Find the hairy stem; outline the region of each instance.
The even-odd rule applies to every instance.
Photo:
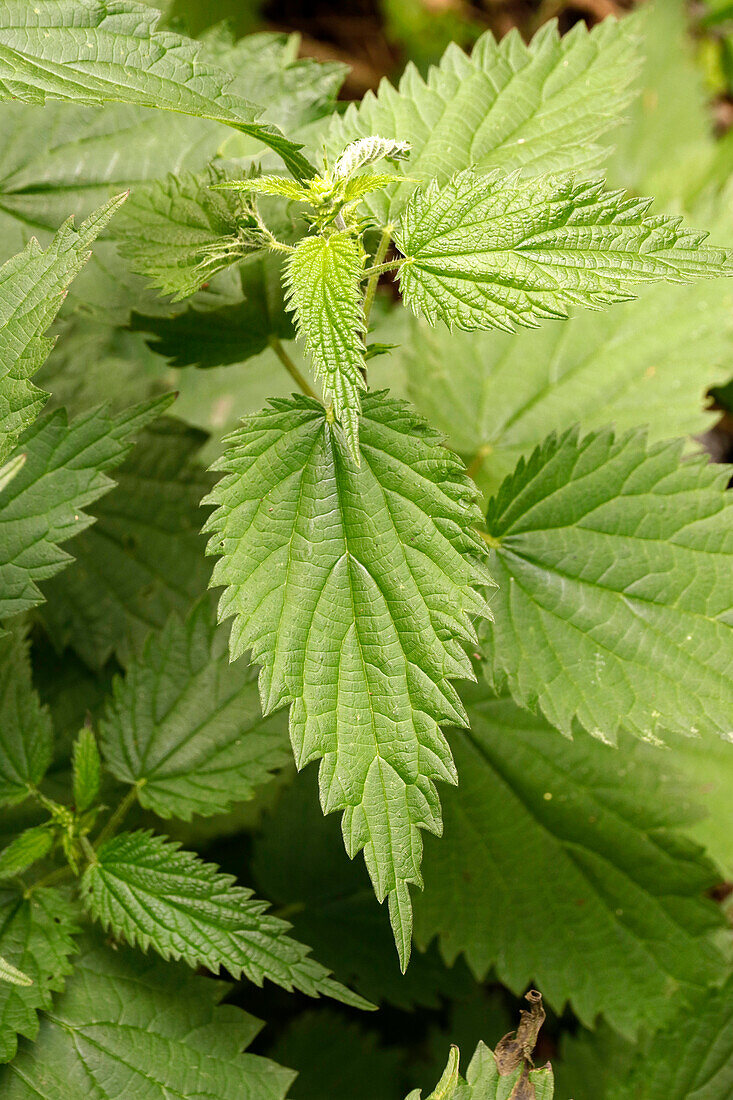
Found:
[[[117,830],[137,799],[138,796],[139,784],[132,786],[110,817],[93,844],[95,849],[103,843],[111,837]]]
[[[370,277],[366,288],[363,307],[365,330],[368,330],[369,319],[376,293],[380,273],[379,269],[382,265],[392,239],[393,225],[384,226],[377,250],[374,257],[373,266],[366,274]]]
[[[285,350],[280,340],[274,336],[269,337],[269,343],[275,353],[287,371],[296,383],[300,390],[306,395],[318,400],[318,396],[296,366]]]

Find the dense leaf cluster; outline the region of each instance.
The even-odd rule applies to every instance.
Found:
[[[561,34],[553,22],[526,43],[485,33],[469,55],[452,45],[425,77],[410,66],[342,113],[340,66],[296,59],[297,44],[275,34],[232,40],[223,29],[196,42],[140,0],[0,0],[0,1091],[11,1100],[282,1100],[291,1095],[401,1096],[418,1079],[434,1100],[726,1100],[732,1089],[730,934],[718,888],[733,868],[729,825],[733,754],[733,514],[727,472],[692,437],[708,424],[701,397],[726,379],[733,333],[732,254],[686,224],[689,210],[724,243],[731,236],[725,149],[703,131],[703,106],[678,131],[680,173],[667,189],[672,215],[656,213],[643,183],[659,178],[666,156],[641,110],[658,104],[672,67],[697,89],[684,53],[681,4]],[[332,1006],[299,1014],[249,1053],[260,1023],[240,1003],[282,1011],[266,983]],[[367,1013],[382,1004],[431,1013],[416,1060]],[[610,157],[606,134],[631,113],[630,137]],[[658,97],[632,105],[645,43],[643,81]],[[507,1019],[506,998],[533,988]],[[476,1052],[464,1068],[453,1038]]]

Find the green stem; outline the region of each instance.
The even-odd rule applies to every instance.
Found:
[[[368,331],[368,322],[375,297],[381,268],[391,242],[393,229],[392,225],[384,226],[377,250],[374,257],[373,267],[364,273],[369,279],[365,293],[363,308],[365,328]]]
[[[280,340],[274,336],[269,337],[269,343],[275,353],[287,371],[296,383],[301,391],[306,395],[317,400],[318,396],[298,369],[285,350]]]
[[[139,788],[139,784],[132,786],[110,817],[93,844],[97,848],[114,834],[137,799]]]
[[[480,446],[468,466],[466,472],[469,477],[475,481],[477,475],[483,466],[485,460],[492,450],[492,445],[487,443]]]
[[[79,843],[85,857],[90,865],[98,863],[95,850],[87,837],[83,835],[79,837]]]

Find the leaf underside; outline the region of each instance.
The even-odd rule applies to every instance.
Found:
[[[222,619],[234,616],[230,645],[233,659],[248,649],[261,668],[260,689],[265,714],[291,702],[290,732],[298,768],[320,758],[320,799],[325,813],[343,809],[343,834],[350,857],[363,850],[378,899],[387,898],[403,964],[409,952],[411,917],[408,883],[420,884],[421,828],[440,833],[441,823],[435,780],[455,782],[455,768],[439,723],[464,721],[463,709],[450,679],[473,675],[461,642],[474,638],[473,618],[487,611],[474,586],[489,582],[476,535],[474,494],[459,462],[440,445],[440,438],[401,403],[374,392],[365,396],[361,428],[361,467],[357,467],[316,401],[303,398],[273,402],[230,437],[228,449],[216,467],[227,472],[208,499],[219,507],[209,520],[210,552],[219,555],[211,583],[227,587],[218,609]]]
[[[26,797],[30,788],[38,785],[52,760],[53,732],[48,712],[41,705],[32,684],[29,646],[22,628],[14,625],[0,637],[0,805],[17,803]]]

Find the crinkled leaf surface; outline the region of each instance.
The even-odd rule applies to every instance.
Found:
[[[284,716],[262,717],[255,672],[245,661],[229,663],[226,628],[217,627],[212,601],[208,597],[196,604],[184,621],[175,612],[161,632],[150,636],[140,657],[129,663],[124,679],[118,679],[100,727],[106,763],[120,781],[138,785],[138,799],[143,806],[166,818],[173,816],[189,821],[192,814],[209,815],[226,811],[235,802],[251,798],[256,787],[266,782],[290,757]]]
[[[71,645],[92,668],[100,668],[114,652],[125,663],[133,652],[138,652],[151,628],[162,627],[173,609],[185,615],[192,602],[204,592],[212,570],[204,555],[205,541],[199,532],[206,515],[199,502],[212,484],[195,457],[206,436],[171,419],[162,419],[144,432],[137,447],[116,474],[117,486],[95,509],[96,523],[76,539],[71,548],[75,561],[58,577],[44,585],[43,619],[57,647]]]
[[[629,1035],[665,1020],[698,989],[715,981],[722,962],[711,938],[721,919],[716,908],[704,895],[716,880],[714,868],[680,832],[692,810],[660,777],[660,763],[633,753],[633,741],[617,750],[583,734],[570,742],[540,719],[482,687],[466,693],[471,730],[450,736],[461,783],[444,797],[444,837],[425,846],[425,893],[416,900],[416,941],[423,945],[436,935],[449,962],[463,951],[475,975],[482,979],[493,966],[499,979],[518,994],[532,982],[559,1013],[567,1002],[588,1027],[601,1012],[615,1028]]]
[[[647,444],[641,431],[617,437],[609,429],[580,439],[576,430],[548,438],[505,482],[489,506],[487,524],[491,546],[491,567],[499,586],[492,603],[495,621],[486,625],[487,676],[499,687],[505,681],[518,703],[540,708],[554,725],[569,734],[575,718],[590,732],[609,738],[621,727],[643,738],[662,736],[665,730],[690,735],[703,731],[729,736],[733,728],[733,592],[730,567],[733,550],[733,497],[725,492],[728,471],[699,456],[682,461],[681,441]]]
[[[335,415],[342,425],[354,460],[359,463],[359,430],[360,392],[366,388],[363,331],[364,326],[360,285],[364,261],[362,246],[352,234],[339,233],[326,238],[319,236],[307,237],[300,241],[287,263],[286,274],[289,304],[294,313],[298,333],[303,339],[317,379],[322,383],[324,399],[327,405],[332,404]]]
[[[334,118],[329,136],[329,150],[336,154],[352,139],[373,135],[408,140],[413,150],[406,166],[396,169],[417,180],[444,183],[456,172],[474,165],[479,172],[497,168],[536,175],[586,169],[597,165],[605,154],[597,139],[623,120],[631,94],[629,86],[637,68],[632,22],[606,19],[589,32],[580,21],[567,36],[560,37],[556,22],[547,23],[527,46],[514,30],[497,43],[489,31],[476,42],[470,59],[455,44],[448,47],[439,65],[424,80],[413,65],[409,63],[396,90],[385,78],[376,95],[368,91],[359,106],[351,106],[342,118]],[[368,200],[375,214],[387,222],[398,214],[415,184],[402,184],[388,197],[380,195]]]
[[[48,887],[37,888],[28,899],[15,889],[3,887],[0,891],[0,956],[31,978],[33,985],[18,985],[0,981],[0,1062],[9,1062],[16,1055],[18,1035],[34,1040],[38,1032],[37,1011],[51,1008],[52,994],[63,989],[65,978],[73,968],[70,959],[76,950],[73,938],[76,929],[71,908],[62,894]],[[0,1070],[0,1082],[4,1076]]]
[[[402,959],[409,954],[410,911],[408,883],[420,884],[421,829],[440,832],[440,808],[434,781],[456,782],[452,758],[439,724],[464,718],[451,678],[472,675],[461,641],[474,637],[471,619],[486,609],[474,586],[487,580],[473,526],[476,514],[472,491],[459,463],[440,444],[440,438],[404,405],[381,394],[366,394],[361,425],[361,464],[358,468],[317,402],[301,397],[278,402],[244,421],[217,467],[226,472],[209,499],[219,507],[208,522],[211,552],[221,555],[211,581],[227,587],[219,605],[221,618],[234,617],[230,646],[234,658],[250,647],[255,661],[262,664],[260,686],[265,714],[291,702],[290,731],[298,767],[321,758],[320,795],[324,811],[344,810],[343,833],[350,856],[363,849],[378,899],[388,897]]]
[[[199,43],[169,31],[156,31],[158,12],[133,0],[35,0],[30,8],[25,0],[0,0],[0,96],[38,104],[54,98],[88,104],[123,102],[175,112],[223,123],[253,136],[277,151],[296,176],[313,174],[298,145],[286,139],[275,126],[255,122],[259,109],[230,91],[231,76],[206,62]]]
[[[60,410],[36,421],[21,438],[26,460],[22,468],[0,495],[0,619],[24,612],[44,600],[37,584],[61,570],[73,558],[59,546],[87,528],[94,520],[84,509],[112,488],[114,483],[106,473],[120,464],[132,446],[136,433],[159,415],[170,402],[170,398],[163,397],[133,407],[114,417],[103,409],[92,410],[68,424],[65,412]]]
[[[421,413],[447,436],[449,444],[470,462],[478,455],[480,466],[472,474],[487,495],[496,491],[522,455],[527,456],[550,430],[564,431],[579,421],[585,429],[598,429],[611,422],[619,432],[647,423],[651,440],[698,434],[711,424],[711,413],[703,410],[705,394],[713,378],[725,379],[729,372],[730,341],[733,334],[733,286],[727,281],[705,281],[692,285],[644,287],[638,301],[622,304],[604,313],[578,312],[568,322],[510,334],[452,332],[414,320],[398,356],[406,362],[409,395]]]
[[[42,1022],[37,1042],[23,1044],[16,1060],[0,1076],[3,1100],[64,1100],[83,1096],[95,1100],[252,1100],[283,1100],[295,1075],[267,1059],[243,1052],[260,1029],[260,1022],[234,1006],[218,1004],[228,990],[228,984],[193,975],[187,968],[145,958],[124,947],[114,949],[89,935],[65,991]]]
[[[22,629],[14,626],[0,637],[0,804],[21,801],[27,796],[29,787],[35,787],[43,777],[51,761],[53,740],[53,733],[48,713],[41,705],[32,684],[27,640]]]
[[[23,430],[31,424],[43,406],[47,396],[31,382],[31,378],[42,364],[51,350],[52,342],[45,333],[59,309],[69,285],[90,255],[90,245],[124,201],[124,196],[119,196],[105,204],[76,230],[70,220],[64,223],[45,252],[33,238],[23,252],[7,261],[0,270],[0,465],[6,461]]]
[[[194,967],[204,965],[215,973],[224,968],[237,978],[243,975],[260,986],[266,978],[290,990],[296,988],[311,996],[328,995],[356,1006],[367,1007],[367,1003],[331,978],[327,970],[308,955],[309,948],[289,937],[289,924],[266,912],[267,904],[254,898],[250,890],[234,885],[234,877],[219,873],[215,865],[202,862],[193,853],[182,851],[177,843],[145,831],[119,834],[99,847],[96,861],[86,869],[80,886],[86,907],[105,927],[146,951],[150,945],[166,959],[183,959]]]
[[[467,169],[440,188],[435,181],[409,199],[394,238],[406,258],[398,274],[404,299],[417,315],[466,330],[498,328],[511,331],[517,326],[534,327],[540,320],[566,317],[571,305],[598,308],[630,299],[636,287],[654,281],[684,282],[697,277],[713,277],[733,271],[726,251],[703,245],[707,235],[682,227],[680,218],[649,214],[650,200],[624,196],[620,191],[603,191],[603,181],[578,181],[566,178],[525,179],[496,172],[482,174]]]

